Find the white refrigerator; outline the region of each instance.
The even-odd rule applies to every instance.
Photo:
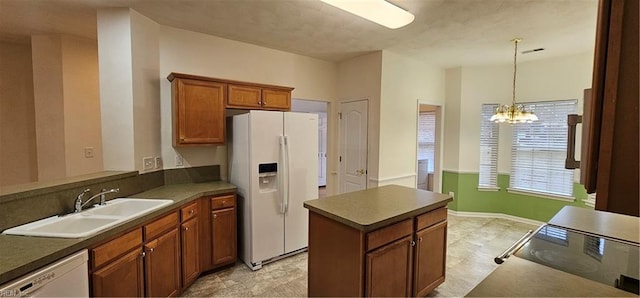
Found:
[[[253,270],[261,269],[262,265],[294,253],[304,251],[308,244],[308,212],[303,206],[303,201],[318,198],[318,116],[314,114],[255,110],[248,113],[234,116],[232,123],[232,134],[230,140],[230,182],[238,187],[239,200],[239,257]]]

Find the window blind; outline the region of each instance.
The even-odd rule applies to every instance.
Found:
[[[427,112],[420,112],[418,122],[418,160],[428,160],[427,165],[428,165],[427,172],[434,172],[435,146],[435,111],[429,111]]]
[[[479,171],[479,178],[478,187],[489,187],[493,188],[497,187],[497,171],[498,149],[498,137],[499,135],[498,124],[490,121],[490,119],[498,105],[499,104],[482,104],[481,111],[480,136],[480,148]]]
[[[510,183],[510,188],[518,190],[531,191],[563,196],[573,196],[573,170],[568,170],[564,168],[567,140],[567,114],[575,113],[576,107],[576,100],[563,100],[559,101],[538,102],[526,104],[529,108],[533,110],[538,117],[539,121],[527,124],[519,124],[513,125],[512,151],[512,159]]]

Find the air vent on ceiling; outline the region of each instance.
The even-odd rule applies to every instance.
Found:
[[[526,54],[534,52],[544,51],[546,49],[542,48],[538,48],[534,49],[520,52],[523,54]]]

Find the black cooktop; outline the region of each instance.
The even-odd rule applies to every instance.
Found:
[[[521,248],[514,255],[550,267],[595,281],[616,287],[639,295],[640,263],[640,248],[638,244],[630,243],[550,225],[545,225]]]

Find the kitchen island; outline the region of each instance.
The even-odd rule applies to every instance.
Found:
[[[454,199],[451,196],[394,185],[389,185],[305,202],[304,206],[309,210],[309,240],[308,267],[309,273],[308,296],[424,296],[444,281],[445,273],[447,217],[446,204]]]
[[[595,281],[522,258],[517,255],[512,255],[502,264],[466,295],[470,297],[530,297],[534,296],[557,297],[638,297],[635,294],[615,288],[613,284],[606,284]],[[618,240],[638,246],[640,219],[636,217],[605,212],[570,206],[564,206],[549,222],[551,226],[566,228],[570,230],[585,232],[589,235],[599,235]],[[626,251],[630,261],[621,260],[613,261],[609,258],[617,256],[592,254],[599,264],[605,260],[609,263],[629,263],[629,271],[633,262],[636,264],[636,276],[637,272],[638,257],[636,248],[636,253],[633,257],[631,250]],[[604,243],[602,248],[603,252],[619,250]],[[578,265],[585,266],[590,263],[583,260]],[[580,260],[575,256],[571,256],[568,260]],[[592,269],[595,276],[597,267]],[[592,239],[597,239],[597,237],[588,236]]]

